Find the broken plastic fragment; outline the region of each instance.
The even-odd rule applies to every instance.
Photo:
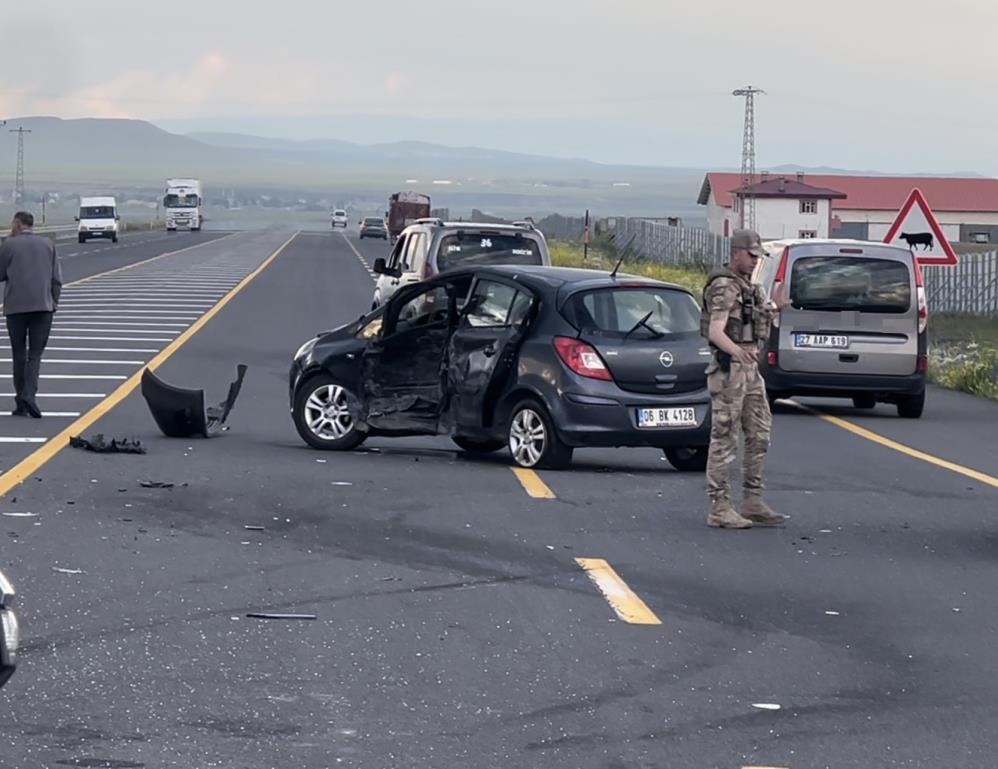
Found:
[[[72,575],[78,575],[83,574],[83,571],[79,569],[69,569],[57,567],[52,567],[52,570],[57,573]]]
[[[29,512],[24,512],[22,513],[3,513],[2,515],[6,517],[19,518],[24,518],[37,517],[37,514]]]
[[[204,408],[204,390],[195,390],[171,386],[154,375],[150,369],[145,369],[142,376],[142,393],[158,426],[167,437],[188,437],[198,435],[208,438],[220,432],[233,407],[242,385],[247,369],[246,365],[238,364],[237,377],[230,385],[227,398],[218,405]]]
[[[262,526],[256,525],[244,525],[244,529],[250,531],[263,531],[266,529]]]
[[[155,489],[165,489],[174,488],[175,484],[172,482],[148,481],[140,481],[140,486],[144,488]]]
[[[99,433],[87,438],[76,436],[70,436],[70,446],[76,448],[98,453],[146,454],[146,450],[138,440],[127,438],[113,438],[108,442],[103,434]]]
[[[247,618],[284,620],[316,620],[318,615],[312,614],[294,614],[272,613],[247,613]]]
[[[777,711],[781,709],[781,707],[779,704],[771,703],[755,703],[751,706],[757,709],[773,711]]]

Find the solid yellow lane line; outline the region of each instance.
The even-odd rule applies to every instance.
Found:
[[[529,496],[538,499],[555,499],[556,495],[543,481],[535,471],[523,468],[513,468],[513,472],[516,476]]]
[[[584,558],[576,558],[577,564],[585,570],[590,579],[604,596],[620,619],[631,624],[658,625],[662,622],[640,598],[629,587],[608,563],[604,559]]]
[[[824,421],[837,426],[869,441],[914,458],[968,477],[990,486],[998,488],[998,478],[977,470],[963,466],[910,447],[895,441],[841,418],[823,413],[820,411],[792,401],[799,408],[817,416]]]
[[[71,436],[79,435],[105,415],[115,406],[131,394],[141,383],[143,368],[134,374],[105,399],[0,477],[0,497],[4,496],[43,466],[68,444]],[[162,350],[145,367],[154,370],[166,361],[214,317],[238,294],[273,262],[297,236],[297,231],[251,273],[230,291],[191,326]]]

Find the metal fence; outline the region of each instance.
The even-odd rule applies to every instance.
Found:
[[[959,256],[959,263],[954,266],[931,266],[923,268],[926,291],[930,311],[936,313],[960,313],[998,317],[998,251],[979,254],[963,254]]]
[[[691,265],[709,268],[725,263],[729,254],[729,239],[715,235],[704,229],[671,224],[666,220],[656,220],[644,218],[604,217],[590,219],[590,236],[611,235],[612,241],[616,247],[640,258],[660,263]],[[585,219],[580,217],[566,217],[554,215],[539,221],[538,226],[548,238],[578,241],[582,239],[585,227]]]

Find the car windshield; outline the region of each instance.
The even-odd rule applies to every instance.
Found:
[[[897,260],[839,256],[802,257],[794,262],[791,273],[790,298],[794,308],[807,310],[858,311],[877,313],[905,313],[911,308],[911,273],[908,265]]]
[[[114,218],[115,214],[114,208],[110,206],[88,206],[80,208],[80,219],[105,219]]]
[[[182,196],[174,194],[167,194],[164,199],[164,204],[166,208],[190,208],[197,207],[198,203],[198,196],[193,194]]]
[[[341,210],[334,211],[334,215],[340,217],[346,216],[346,212]]]
[[[700,310],[694,298],[686,292],[662,287],[649,286],[598,289],[577,294],[571,297],[565,307],[564,314],[581,331],[623,336],[637,334],[660,336],[699,333]]]
[[[460,266],[480,265],[542,265],[540,244],[531,238],[516,235],[482,232],[458,232],[442,237],[437,259],[438,269],[442,271]]]

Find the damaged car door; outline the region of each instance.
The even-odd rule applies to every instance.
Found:
[[[454,323],[455,309],[445,284],[421,285],[401,292],[388,304],[382,336],[370,344],[364,354],[363,369],[366,421],[371,427],[384,434],[436,434],[443,392],[442,383],[442,361]]]
[[[484,427],[493,405],[502,391],[510,373],[515,367],[519,347],[528,326],[535,300],[529,292],[515,283],[489,277],[477,280],[461,313],[458,327],[451,337],[448,348],[447,387],[449,395],[448,408],[450,419],[457,431]]]

